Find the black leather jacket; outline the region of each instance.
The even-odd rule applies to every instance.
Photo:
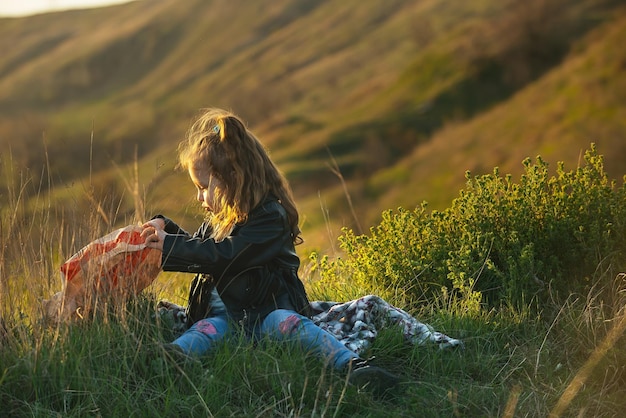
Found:
[[[165,237],[162,259],[162,270],[201,273],[215,286],[231,317],[237,321],[242,321],[248,326],[252,326],[272,311],[278,308],[294,310],[309,317],[309,303],[304,287],[297,274],[300,263],[299,258],[296,254],[286,211],[277,199],[270,197],[250,212],[246,222],[235,226],[231,234],[219,243],[210,237],[210,227],[204,222],[195,234],[190,235],[169,219],[161,216],[165,221],[165,230],[169,235]]]

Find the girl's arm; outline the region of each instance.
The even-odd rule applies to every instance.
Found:
[[[232,276],[250,267],[265,265],[276,258],[278,254],[292,247],[286,213],[283,207],[277,201],[270,201],[251,213],[246,223],[238,227],[236,233],[217,243],[214,239],[189,238],[181,235],[165,235],[163,242],[163,249],[162,268],[166,271],[178,271],[210,274],[217,279],[224,276]],[[298,263],[296,252],[291,250],[292,254],[288,254],[290,263]]]

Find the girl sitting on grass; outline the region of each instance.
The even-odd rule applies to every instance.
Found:
[[[344,346],[333,336],[315,325],[309,318],[309,303],[303,284],[297,275],[300,262],[294,246],[302,241],[298,224],[299,216],[288,183],[271,160],[262,144],[237,116],[219,109],[208,109],[194,122],[178,149],[180,166],[187,171],[197,190],[197,199],[207,214],[205,221],[192,236],[169,219],[159,215],[143,225],[142,235],[148,247],[162,250],[161,266],[162,270],[198,273],[194,284],[202,287],[200,294],[206,299],[216,290],[226,309],[202,310],[199,316],[192,307],[190,328],[168,347],[189,355],[203,355],[235,327],[242,326],[247,337],[256,340],[266,336],[279,341],[298,341],[304,349],[325,358],[336,369],[350,374],[349,381],[360,387],[368,386],[379,394],[397,385],[398,379],[386,370],[370,365]]]

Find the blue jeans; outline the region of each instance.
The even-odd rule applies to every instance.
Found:
[[[357,354],[347,348],[332,335],[319,327],[308,318],[290,310],[278,309],[268,314],[263,321],[254,328],[252,337],[258,339],[265,337],[278,341],[291,341],[299,343],[302,348],[328,360],[330,365],[337,369],[343,369],[352,359],[359,358]],[[173,342],[189,354],[200,355],[206,353],[220,341],[230,332],[233,323],[229,319],[224,309],[212,313],[216,315],[198,321],[182,335]]]

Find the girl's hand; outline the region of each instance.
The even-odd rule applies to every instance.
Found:
[[[142,229],[141,235],[144,239],[147,247],[157,249],[163,251],[163,245],[166,234],[164,230],[165,224],[164,220],[160,218],[156,218],[143,224],[142,226],[143,230]]]

